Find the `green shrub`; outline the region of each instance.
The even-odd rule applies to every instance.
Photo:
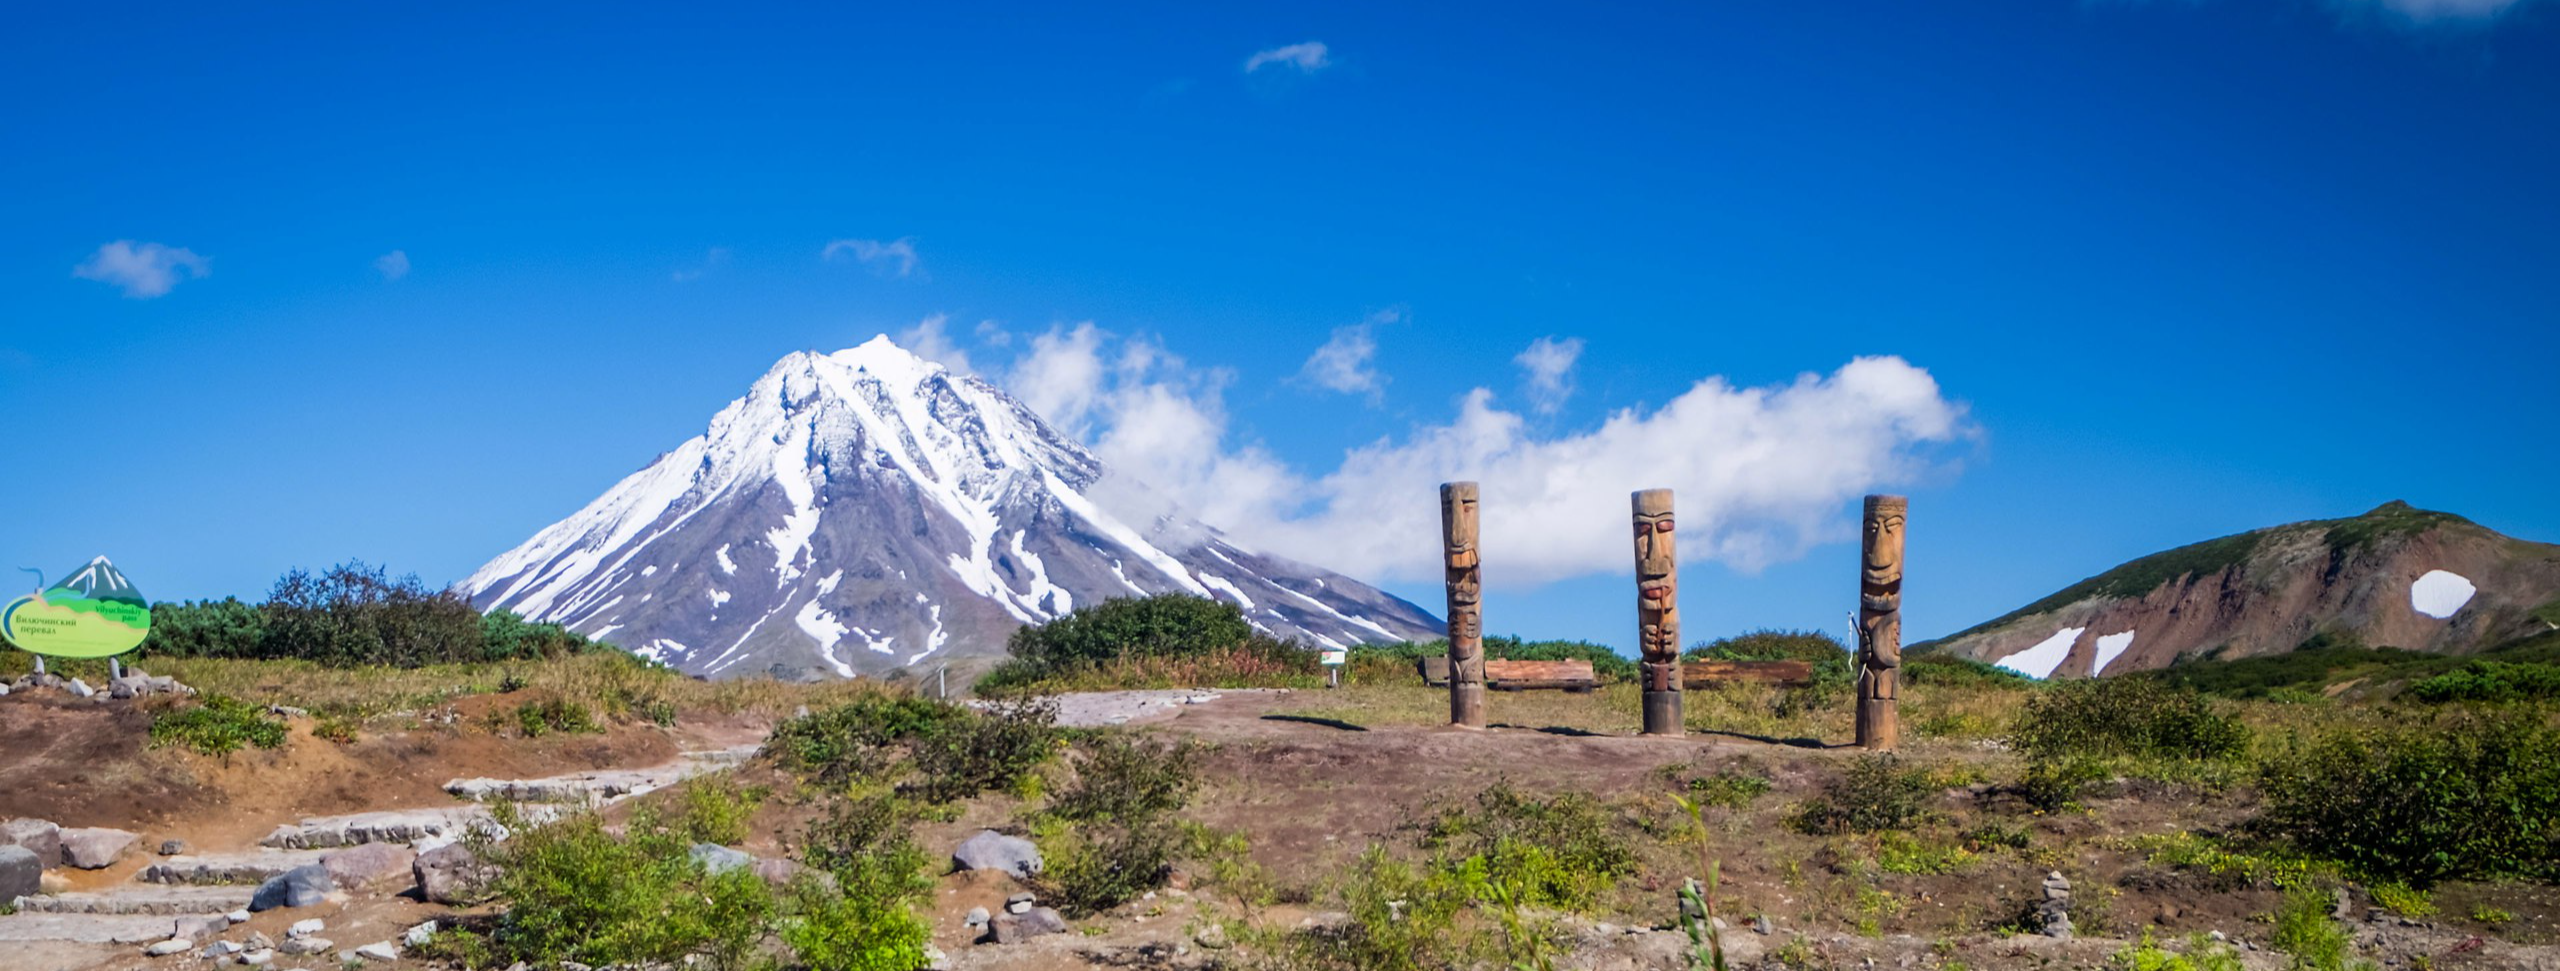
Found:
[[[2108,773],[2099,759],[2083,756],[2042,758],[2032,761],[2016,789],[2018,795],[2034,809],[2048,813],[2061,812],[2077,803],[2092,785],[2108,778]]]
[[[2112,957],[2110,966],[2118,971],[2245,971],[2237,947],[2199,935],[2191,939],[2184,953],[2171,952],[2155,944],[2150,928],[2146,928],[2140,941],[2126,946]]]
[[[1288,966],[1319,971],[1436,971],[1465,965],[1469,941],[1459,930],[1458,918],[1475,910],[1480,901],[1454,872],[1436,862],[1420,866],[1391,857],[1382,847],[1371,846],[1334,888],[1349,919],[1338,925],[1321,928],[1287,939]]]
[[[1093,736],[1076,760],[1076,778],[1046,809],[1047,818],[1073,826],[1049,845],[1041,881],[1050,897],[1071,914],[1089,914],[1120,905],[1162,885],[1178,852],[1194,843],[1194,836],[1172,818],[1198,787],[1199,745],[1188,740],[1165,744],[1114,732]]]
[[[1088,916],[1128,902],[1164,885],[1177,851],[1186,844],[1181,829],[1169,817],[1151,816],[1128,821],[1076,827],[1043,846],[1043,871],[1032,880],[1041,890],[1041,900],[1055,904],[1070,917]]]
[[[155,716],[148,732],[152,746],[180,745],[206,755],[226,757],[246,745],[264,749],[280,748],[287,740],[287,728],[281,721],[268,717],[264,709],[223,696],[207,695],[199,704],[164,711]]]
[[[2205,697],[2151,680],[2129,679],[2079,679],[2050,686],[2026,700],[2010,742],[2029,757],[2114,756],[2212,760],[2230,759],[2243,754],[2249,742],[2249,730],[2236,717],[2220,712]]]
[[[785,721],[770,737],[764,749],[785,768],[828,784],[862,780],[887,783],[907,775],[906,787],[932,803],[949,803],[986,790],[1012,788],[1053,754],[1058,734],[1053,725],[1057,704],[1052,700],[1027,697],[993,702],[984,711],[908,695],[881,693]]]
[[[1055,753],[1058,734],[1054,724],[1058,703],[1045,697],[997,701],[984,710],[946,725],[943,730],[915,735],[908,744],[917,779],[910,785],[929,802],[954,802],[984,791],[1013,789]]]
[[[1906,767],[1897,755],[1886,754],[1859,757],[1845,773],[1826,783],[1820,796],[1801,805],[1792,820],[1800,830],[1812,834],[1907,830],[1924,815],[1926,798],[1931,791],[1927,771]]]
[[[2276,949],[2292,955],[2294,967],[2308,971],[2347,971],[2351,934],[2332,918],[2333,897],[2316,887],[2304,886],[2288,891],[2274,916],[2270,944]]]
[[[1076,779],[1057,794],[1048,807],[1048,814],[1063,820],[1081,823],[1143,820],[1163,816],[1182,808],[1199,785],[1200,746],[1196,741],[1154,742],[1117,732],[1096,735],[1076,759]]]
[[[974,717],[965,707],[908,695],[883,693],[862,696],[852,702],[786,720],[771,733],[764,750],[788,769],[831,783],[880,776],[895,757],[888,747],[921,737],[937,735]]]
[[[503,843],[483,843],[478,850],[498,869],[489,889],[507,905],[490,941],[499,958],[547,963],[572,960],[593,965],[679,964],[697,956],[719,967],[738,967],[756,946],[775,907],[772,893],[750,867],[711,873],[690,855],[691,841],[643,805],[620,837],[610,832],[595,813],[581,811],[544,825],[529,825],[505,804],[498,805],[499,820],[513,835]]]
[[[1710,775],[1682,777],[1675,767],[1666,767],[1666,773],[1684,790],[1688,797],[1703,805],[1737,810],[1771,791],[1773,783],[1763,776],[1742,773],[1730,768],[1721,769]]]
[[[515,712],[515,723],[521,734],[528,738],[535,738],[547,733],[569,734],[602,732],[602,728],[584,704],[564,698],[554,697],[543,701],[529,702],[519,706]]]
[[[1008,661],[977,683],[981,695],[1025,688],[1044,679],[1098,666],[1119,659],[1182,657],[1216,651],[1242,651],[1300,660],[1308,653],[1302,646],[1259,634],[1234,604],[1180,593],[1117,598],[1083,606],[1045,623],[1018,628],[1007,641]]]
[[[914,902],[933,885],[923,874],[930,860],[911,836],[912,812],[893,796],[878,794],[863,798],[835,800],[826,815],[810,825],[801,848],[801,861],[831,879],[803,876],[789,891],[790,912],[778,924],[779,936],[807,968],[817,971],[908,971],[925,965],[923,949],[930,940],[930,927],[914,913]]]
[[[2535,715],[2455,713],[2425,722],[2368,730],[2340,730],[2292,743],[2266,759],[2259,776],[2266,806],[2260,825],[2306,853],[2338,860],[2359,872],[2423,888],[2448,878],[2560,874],[2560,731]]]
[[[677,826],[681,835],[690,842],[732,846],[745,842],[749,833],[749,822],[768,794],[764,787],[737,788],[733,773],[722,772],[693,778],[682,785],[680,798],[681,812]]]
[[[329,666],[389,665],[402,667],[556,657],[601,649],[599,645],[556,624],[535,624],[504,610],[482,615],[456,590],[430,588],[414,576],[392,577],[382,568],[353,560],[318,573],[294,570],[277,580],[266,601],[254,606],[233,600],[154,604],[151,630],[136,656],[306,660]]]
[[[2483,702],[2509,702],[2560,698],[2560,665],[2544,663],[2519,663],[2484,659],[2474,661],[2455,671],[2440,674],[2412,684],[2405,690],[2405,696],[2422,702],[2443,703],[2460,701]]]
[[[1488,879],[1520,890],[1526,904],[1585,911],[1596,903],[1600,895],[1636,869],[1637,861],[1630,844],[1631,823],[1586,793],[1562,792],[1541,799],[1501,781],[1481,792],[1472,808],[1447,807],[1426,826],[1420,845],[1454,860],[1480,860]]]

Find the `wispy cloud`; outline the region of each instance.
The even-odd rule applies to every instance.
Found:
[[[1244,62],[1243,71],[1250,74],[1268,67],[1293,68],[1301,73],[1312,74],[1331,65],[1328,46],[1321,42],[1309,41],[1263,50],[1255,53]]]
[[[708,249],[702,262],[694,266],[673,271],[670,275],[671,280],[680,283],[686,283],[701,279],[714,269],[730,261],[730,251],[724,247],[713,247]]]
[[[1513,359],[1525,372],[1528,396],[1534,409],[1542,413],[1554,413],[1574,392],[1573,370],[1585,344],[1581,338],[1556,339],[1552,337],[1540,337]]]
[[[373,266],[386,282],[397,281],[405,277],[411,271],[411,262],[404,250],[395,250],[376,258],[373,262]]]
[[[953,372],[964,374],[976,373],[966,350],[953,340],[947,329],[948,320],[946,314],[933,314],[897,335],[896,340],[902,347],[922,358],[942,364]]]
[[[875,271],[894,278],[907,278],[921,275],[920,259],[913,245],[913,236],[889,241],[862,239],[841,239],[830,242],[822,249],[822,259],[831,260],[848,255],[859,262],[873,267]]]
[[[2345,23],[2385,24],[2411,28],[2457,29],[2487,26],[2511,11],[2546,0],[2302,0],[2317,3],[2337,12]],[[2086,0],[2098,4],[2142,5],[2156,0]]]
[[[148,299],[164,295],[182,280],[209,277],[209,260],[185,248],[172,248],[156,242],[137,243],[131,240],[118,240],[103,245],[87,260],[74,267],[73,274],[76,278],[95,280],[120,287],[127,298]]]
[[[1623,532],[1629,490],[1660,486],[1677,490],[1684,552],[1748,571],[1801,555],[1815,544],[1854,536],[1850,514],[1859,495],[1940,470],[1940,446],[1971,435],[1963,404],[1948,399],[1928,372],[1896,357],[1856,358],[1832,372],[1765,387],[1739,387],[1708,376],[1660,407],[1622,409],[1588,431],[1544,437],[1482,387],[1465,395],[1453,416],[1349,451],[1334,469],[1301,470],[1257,443],[1233,441],[1222,397],[1233,376],[1224,370],[1192,368],[1147,337],[1119,339],[1087,322],[1033,336],[1002,384],[1056,425],[1090,443],[1112,471],[1095,498],[1133,521],[1154,521],[1173,506],[1249,545],[1371,579],[1416,580],[1440,576],[1433,487],[1447,480],[1482,482],[1486,547],[1537,552],[1505,562],[1504,583],[1531,584],[1629,569]]]
[[[1391,324],[1401,319],[1401,311],[1387,310],[1372,315],[1358,324],[1335,328],[1325,343],[1317,348],[1301,368],[1299,376],[1321,387],[1347,394],[1366,394],[1373,403],[1381,399],[1386,379],[1374,366],[1376,346],[1374,327],[1383,324]]]

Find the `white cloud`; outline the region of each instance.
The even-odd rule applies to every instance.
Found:
[[[669,276],[673,282],[686,283],[701,279],[714,269],[729,262],[731,255],[730,250],[725,247],[712,247],[707,250],[703,261],[698,265],[673,271]]]
[[[1380,398],[1387,379],[1374,368],[1376,345],[1373,330],[1379,324],[1393,323],[1401,318],[1400,311],[1389,310],[1374,314],[1360,323],[1334,329],[1328,340],[1309,357],[1302,367],[1301,376],[1321,387],[1347,394],[1365,394],[1374,402]]]
[[[1574,391],[1573,370],[1585,344],[1581,338],[1556,339],[1552,337],[1541,337],[1533,342],[1513,360],[1526,371],[1528,395],[1534,408],[1541,413],[1554,413]]]
[[[410,260],[403,250],[394,250],[377,258],[373,263],[374,268],[380,273],[386,282],[400,280],[410,272],[411,266]]]
[[[1151,521],[1170,502],[1249,545],[1373,580],[1420,580],[1439,576],[1437,484],[1458,479],[1482,482],[1484,543],[1495,583],[1524,585],[1630,568],[1624,532],[1630,491],[1664,486],[1677,490],[1684,553],[1749,571],[1855,535],[1849,517],[1860,494],[1914,479],[1935,467],[1933,446],[1969,435],[1962,405],[1946,399],[1929,373],[1895,357],[1857,358],[1827,375],[1806,374],[1785,385],[1741,389],[1707,377],[1659,408],[1626,408],[1584,431],[1541,438],[1482,387],[1464,396],[1450,419],[1349,450],[1332,471],[1301,472],[1256,443],[1232,441],[1222,399],[1230,374],[1192,368],[1145,338],[1122,342],[1087,322],[1034,337],[1004,385],[1067,432],[1087,441],[1113,470],[1113,486],[1096,497],[1137,522]]]
[[[78,278],[101,281],[120,287],[127,298],[148,299],[163,295],[183,280],[209,276],[209,261],[188,249],[168,247],[156,242],[136,243],[131,240],[118,240],[103,245],[87,260],[74,267],[73,275]]]
[[[996,319],[983,319],[975,326],[974,331],[979,339],[990,346],[999,348],[1010,347],[1014,335],[1004,328]]]
[[[841,239],[830,242],[822,249],[822,259],[833,260],[841,254],[846,254],[884,274],[896,278],[906,278],[920,274],[920,261],[913,244],[913,237],[904,237],[887,242],[865,239]]]
[[[924,319],[914,326],[900,333],[896,338],[898,344],[916,355],[941,364],[955,372],[963,374],[976,374],[966,350],[953,341],[947,332],[947,315],[935,314]]]
[[[1307,75],[1330,66],[1328,46],[1321,42],[1310,41],[1259,51],[1248,58],[1242,69],[1248,74],[1266,67],[1289,67]]]

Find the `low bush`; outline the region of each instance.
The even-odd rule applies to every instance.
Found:
[[[1080,750],[1074,762],[1075,780],[1058,792],[1047,808],[1048,814],[1063,820],[1080,823],[1142,820],[1165,816],[1183,807],[1199,785],[1200,746],[1196,741],[1158,742],[1116,732],[1096,736]]]
[[[1817,687],[1845,687],[1853,683],[1857,672],[1854,652],[1831,634],[1815,631],[1792,631],[1768,629],[1748,632],[1695,646],[1683,654],[1684,659],[1742,661],[1804,660],[1812,663],[1814,683]]]
[[[1845,773],[1825,783],[1822,794],[1799,807],[1792,820],[1799,829],[1810,834],[1866,833],[1908,829],[1925,815],[1925,801],[1931,790],[1927,771],[1906,766],[1898,756],[1888,754],[1859,757]]]
[[[2449,878],[2560,874],[2560,731],[2533,713],[2491,714],[2460,712],[2423,722],[2366,730],[2334,730],[2311,738],[2297,738],[2266,759],[2259,776],[2266,806],[2258,825],[2305,853],[2337,860],[2358,872],[2423,888]]]
[[[557,624],[533,623],[504,610],[481,614],[457,591],[429,587],[414,576],[393,577],[383,568],[352,560],[316,574],[296,569],[279,578],[265,602],[254,606],[233,600],[153,604],[152,630],[135,657],[302,659],[334,667],[384,665],[412,668],[430,664],[546,658],[607,649]]]
[[[1070,917],[1088,916],[1134,900],[1164,884],[1176,855],[1185,842],[1181,829],[1169,817],[1151,816],[1130,821],[1076,827],[1043,845],[1043,871],[1034,879],[1043,900],[1054,904]]]
[[[264,709],[223,696],[207,694],[199,704],[167,710],[155,716],[148,732],[152,746],[179,745],[206,755],[225,757],[247,745],[266,750],[282,747],[287,738],[287,727],[280,721],[269,717]]]
[[[2246,965],[2241,961],[2239,949],[2226,942],[2214,940],[2200,934],[2190,939],[2184,953],[2165,950],[2155,942],[2150,929],[2146,928],[2140,941],[2128,945],[2114,954],[2109,966],[2117,971],[2244,971]]]
[[[2560,665],[2545,663],[2519,663],[2485,659],[2471,662],[2460,669],[2421,680],[2409,685],[2402,696],[2427,703],[2470,702],[2514,702],[2560,698]]]
[[[1188,740],[1166,743],[1113,732],[1092,737],[1074,759],[1075,777],[1042,814],[1067,828],[1048,844],[1041,881],[1049,898],[1071,914],[1088,914],[1118,906],[1162,885],[1177,854],[1194,844],[1197,835],[1173,819],[1199,785],[1199,745]]]
[[[1035,770],[1055,754],[1059,735],[1054,725],[1058,704],[1052,699],[1025,698],[996,702],[986,709],[948,724],[941,730],[915,736],[908,744],[916,775],[909,786],[929,802],[948,803],[986,791],[1015,789],[1031,779]]]
[[[2217,760],[2232,759],[2244,753],[2251,737],[2246,726],[2201,695],[2148,679],[2080,679],[2053,685],[2027,699],[2010,740],[2014,747],[2033,758],[2084,756]]]
[[[2276,949],[2292,955],[2294,967],[2303,971],[2347,971],[2352,966],[2349,961],[2352,938],[2347,929],[2332,918],[2333,897],[2316,887],[2304,886],[2288,891],[2275,914],[2269,943]]]
[[[805,832],[800,860],[816,872],[795,882],[788,893],[789,911],[777,924],[778,935],[804,965],[814,971],[909,971],[923,966],[931,929],[914,911],[914,904],[933,884],[923,874],[931,860],[912,837],[912,811],[892,795],[878,794],[863,798],[839,799]]]
[[[693,778],[681,787],[680,833],[688,842],[735,846],[746,841],[749,822],[768,794],[764,786],[737,788],[732,773],[725,772]]]
[[[580,812],[543,825],[530,825],[502,803],[497,818],[513,834],[504,842],[480,844],[479,851],[498,869],[489,890],[507,905],[489,940],[496,959],[542,962],[575,961],[592,965],[681,964],[703,959],[715,967],[741,967],[760,939],[776,904],[766,884],[748,867],[713,873],[693,857],[682,829],[642,806],[619,837],[594,813]]]
[[[789,769],[831,783],[878,776],[886,770],[895,755],[888,749],[912,739],[939,734],[973,717],[968,708],[904,694],[883,693],[863,696],[845,704],[794,717],[780,724],[771,734],[764,749]]]
[[[556,697],[520,705],[515,711],[514,718],[518,731],[527,738],[536,738],[548,733],[576,734],[601,732],[603,728],[584,704]]]
[[[2035,810],[2047,813],[2061,812],[2075,805],[2091,786],[2108,778],[2108,773],[2100,760],[2085,755],[2035,759],[2015,788],[2019,797]]]
[[[1243,659],[1258,659],[1276,672],[1301,673],[1316,660],[1305,646],[1264,635],[1254,629],[1234,604],[1180,593],[1144,597],[1115,598],[1081,607],[1050,621],[1017,629],[1007,641],[1009,659],[979,681],[975,688],[982,696],[1018,692],[1053,679],[1086,676],[1114,662],[1222,655],[1230,668]]]
[[[1586,793],[1562,792],[1543,798],[1523,792],[1504,781],[1482,791],[1471,808],[1444,808],[1425,828],[1420,845],[1456,861],[1479,860],[1489,879],[1518,889],[1525,904],[1584,911],[1597,903],[1599,896],[1637,868],[1631,844],[1632,822]]]

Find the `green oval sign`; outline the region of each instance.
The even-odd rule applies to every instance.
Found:
[[[30,653],[66,658],[99,658],[124,653],[140,645],[149,632],[150,616],[148,605],[131,583],[104,557],[100,556],[42,592],[19,597],[0,609],[0,637]]]

